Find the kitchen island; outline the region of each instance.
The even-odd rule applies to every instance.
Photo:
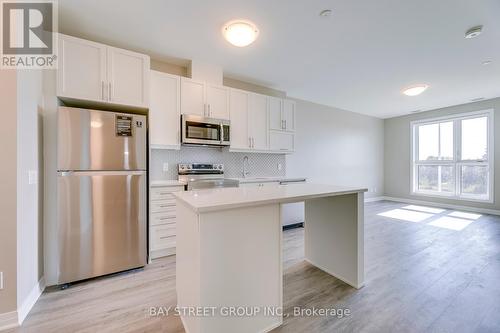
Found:
[[[308,262],[355,288],[362,288],[364,280],[364,193],[366,189],[304,183],[263,187],[225,188],[174,193],[177,199],[177,243],[176,278],[179,313],[187,333],[205,332],[267,332],[282,324],[283,288],[282,253],[282,229],[280,219],[280,204],[305,201],[305,257]]]

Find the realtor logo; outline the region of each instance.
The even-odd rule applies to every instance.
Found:
[[[57,62],[57,57],[55,53],[57,49],[57,10],[55,1],[1,1],[1,16],[2,20],[1,29],[2,44],[1,64],[1,68],[32,69],[56,68]]]

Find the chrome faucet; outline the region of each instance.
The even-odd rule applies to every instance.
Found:
[[[249,160],[248,156],[244,156],[243,161],[243,168],[242,172],[243,178],[245,178],[251,173],[248,171],[249,167]]]

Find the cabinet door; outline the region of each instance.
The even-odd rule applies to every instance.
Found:
[[[229,92],[228,88],[221,86],[216,86],[207,84],[206,89],[206,100],[208,117],[220,119],[229,119]]]
[[[231,148],[246,149],[250,148],[248,128],[249,128],[248,118],[249,100],[250,94],[247,92],[235,89],[230,89],[230,120],[231,122],[230,131]]]
[[[270,134],[270,150],[275,151],[281,151],[285,152],[294,150],[294,134],[292,133],[277,131],[271,131]]]
[[[271,130],[283,130],[284,126],[283,125],[284,123],[282,117],[282,99],[274,97],[269,97],[269,126]]]
[[[284,100],[283,103],[283,116],[284,126],[286,131],[295,131],[295,120],[296,104],[294,101],[288,100]]]
[[[150,96],[149,123],[151,144],[152,148],[167,148],[178,149],[180,146],[180,77],[156,71],[150,71]]]
[[[181,113],[186,114],[202,116],[206,116],[205,99],[205,83],[200,81],[196,81],[188,78],[181,78]]]
[[[256,94],[250,93],[249,114],[249,122],[252,144],[252,148],[258,150],[268,150],[268,118],[267,114],[268,100],[267,96]]]
[[[106,46],[101,44],[63,35],[59,36],[59,67],[57,71],[57,95],[60,97],[65,97],[96,101],[103,101],[107,99],[106,80]]]
[[[126,50],[110,47],[108,47],[108,81],[109,101],[119,104],[146,107],[148,106],[149,88],[149,72],[150,62],[148,56]]]

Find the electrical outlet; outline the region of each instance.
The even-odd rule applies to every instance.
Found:
[[[277,170],[280,171],[282,170],[282,165],[283,164],[279,163],[277,165]]]
[[[3,289],[3,272],[0,272],[0,290]]]
[[[168,172],[169,166],[169,164],[165,162],[164,164],[163,162],[163,172]]]

